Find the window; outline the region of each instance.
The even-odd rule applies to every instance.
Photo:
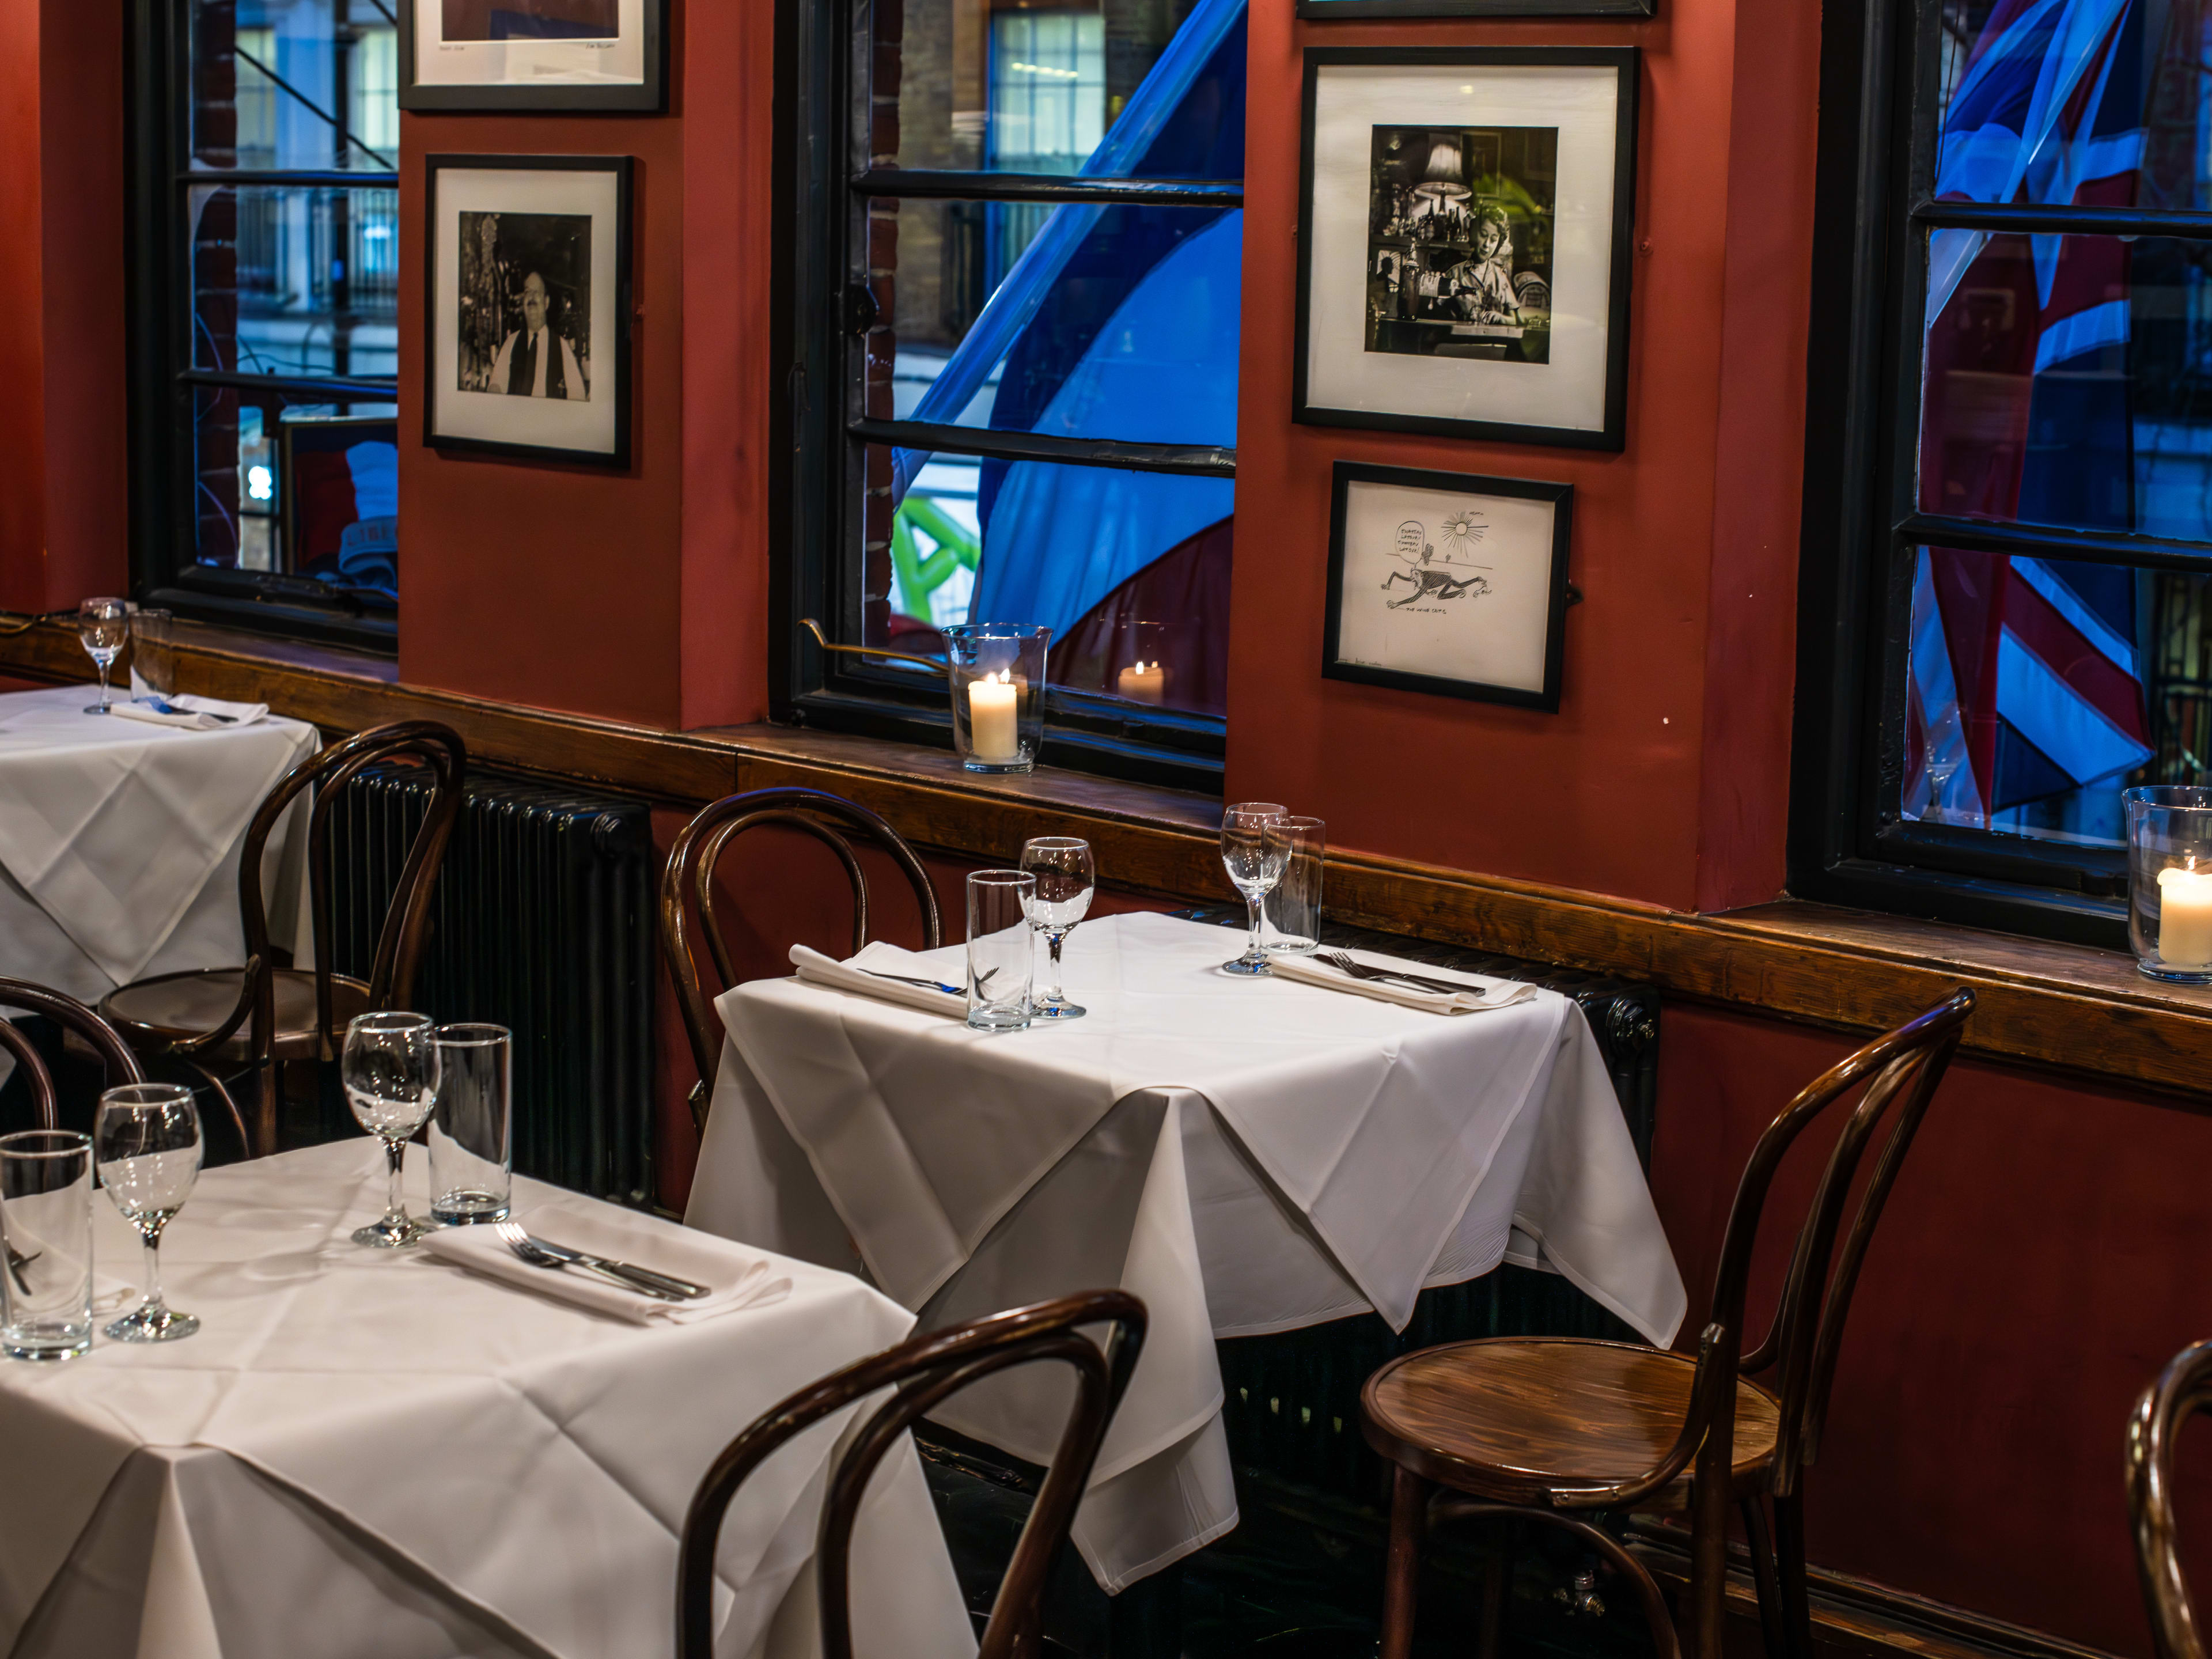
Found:
[[[942,628],[969,620],[1044,623],[1053,629],[1046,761],[1218,789],[1223,733],[1239,313],[1244,62],[1243,0],[797,0],[789,16],[793,125],[786,134],[786,222],[799,227],[787,274],[794,323],[777,382],[788,390],[794,464],[780,509],[793,555],[783,586],[792,626],[778,712],[811,723],[945,742]]]
[[[389,647],[394,633],[397,585],[398,137],[396,32],[380,0],[136,0],[132,73],[132,268],[133,519],[137,583],[142,597],[189,615]]]
[[[1803,894],[2109,945],[2123,944],[2125,872],[2120,791],[2137,782],[2203,782],[2212,756],[2212,3],[2188,0],[1870,0],[1829,11],[1814,332],[1792,888]],[[1855,226],[1882,228],[1869,247]]]

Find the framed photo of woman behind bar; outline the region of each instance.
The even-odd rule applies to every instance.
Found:
[[[398,105],[404,109],[453,112],[659,112],[665,107],[668,0],[394,0],[398,15]]]
[[[1634,47],[1312,48],[1306,52],[1293,418],[1300,422],[1615,451],[1624,448],[1639,54]]]

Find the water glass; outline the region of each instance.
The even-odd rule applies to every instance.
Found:
[[[441,1075],[441,1058],[432,1020],[419,1013],[387,1012],[359,1015],[348,1026],[341,1061],[342,1080],[351,1111],[360,1125],[383,1140],[388,1163],[387,1209],[380,1220],[353,1233],[352,1242],[368,1248],[402,1248],[414,1244],[426,1231],[404,1212],[401,1188],[405,1143],[428,1117],[435,1103]]]
[[[432,1218],[444,1225],[498,1221],[509,1214],[512,1176],[511,1034],[507,1028],[489,1024],[454,1024],[438,1026],[434,1035],[441,1064],[435,1103],[427,1132]]]
[[[1030,925],[1046,937],[1050,966],[1049,990],[1033,1002],[1037,1017],[1064,1019],[1082,1017],[1087,1011],[1066,1000],[1062,990],[1061,956],[1065,938],[1086,914],[1095,890],[1095,869],[1092,853],[1086,841],[1072,837],[1034,837],[1025,842],[1020,860],[1021,868],[1034,878],[1035,888],[1027,908]]]
[[[1031,988],[1033,948],[1028,913],[1036,896],[1036,878],[1019,870],[988,870],[973,872],[967,878],[967,1024],[985,1031],[1026,1029],[1032,1018]]]
[[[149,694],[165,699],[173,696],[176,690],[174,648],[172,631],[173,616],[167,610],[141,608],[130,617],[131,641],[131,672],[134,695]]]
[[[143,1249],[146,1281],[141,1305],[103,1328],[111,1340],[125,1342],[162,1342],[190,1336],[201,1328],[198,1317],[168,1309],[160,1283],[158,1250],[162,1233],[189,1197],[197,1182],[204,1152],[201,1126],[191,1090],[181,1084],[142,1083],[110,1089],[100,1097],[93,1141],[100,1182],[119,1212],[138,1231]]]
[[[2212,788],[2197,786],[2154,786],[2123,791],[2130,856],[2130,939],[2140,973],[2151,978],[2185,983],[2212,983]]]
[[[1273,822],[1271,832],[1285,845],[1285,857],[1281,876],[1263,899],[1264,949],[1273,955],[1309,955],[1318,950],[1325,849],[1325,822],[1310,817],[1287,816]]]
[[[87,1352],[91,1346],[93,1286],[92,1197],[94,1152],[88,1136],[64,1131],[32,1130],[0,1137],[0,1357],[35,1361],[67,1359]]]
[[[99,673],[101,701],[82,711],[88,714],[106,715],[112,703],[109,683],[112,665],[129,639],[130,624],[128,605],[119,598],[102,597],[84,599],[78,608],[77,623],[81,644],[92,658]]]
[[[1289,816],[1282,805],[1272,803],[1248,802],[1225,807],[1221,833],[1221,854],[1229,879],[1248,903],[1249,936],[1247,951],[1239,957],[1223,965],[1225,972],[1247,975],[1265,975],[1269,970],[1262,943],[1264,897],[1281,878],[1288,850],[1286,842],[1268,835],[1268,827]]]

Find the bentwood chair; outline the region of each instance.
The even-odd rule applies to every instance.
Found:
[[[1766,1649],[1773,1659],[1812,1659],[1802,1513],[1802,1475],[1818,1451],[1843,1328],[1870,1237],[1923,1116],[1959,1042],[1974,999],[1966,989],[1868,1045],[1808,1085],[1761,1134],[1741,1179],[1727,1226],[1710,1313],[1695,1358],[1628,1342],[1500,1337],[1407,1353],[1371,1376],[1362,1391],[1362,1431],[1369,1444],[1395,1466],[1383,1619],[1382,1659],[1407,1659],[1413,1632],[1419,1545],[1427,1528],[1452,1519],[1521,1519],[1565,1530],[1620,1571],[1635,1589],[1663,1659],[1680,1653],[1679,1638],[1656,1580],[1611,1534],[1583,1517],[1591,1511],[1689,1512],[1691,1525],[1688,1637],[1696,1659],[1721,1659],[1730,1509],[1740,1508],[1750,1547]],[[1847,1114],[1800,1231],[1767,1334],[1746,1351],[1746,1300],[1753,1251],[1769,1188],[1786,1152],[1817,1116],[1863,1084],[1863,1091]],[[1892,1122],[1837,1258],[1833,1249],[1856,1170],[1886,1117]],[[1493,1571],[1482,1621],[1485,1658],[1494,1650],[1503,1586]]]
[[[287,1061],[335,1060],[349,1021],[362,1012],[408,1006],[427,934],[433,890],[461,804],[466,750],[458,732],[435,721],[408,721],[371,728],[295,766],[264,799],[246,831],[239,863],[239,891],[246,958],[243,967],[170,973],[122,986],[102,1000],[100,1010],[141,1055],[183,1064],[209,1085],[227,1109],[244,1145],[258,1156],[276,1151],[281,1067]],[[340,788],[372,763],[405,761],[427,767],[431,779],[430,802],[398,877],[366,981],[332,971],[328,812]],[[312,787],[307,860],[315,943],[313,969],[279,967],[272,956],[260,873],[267,842],[287,807]],[[258,1073],[252,1133],[222,1074],[246,1067]]]
[[[1088,1291],[988,1316],[916,1338],[844,1369],[783,1400],[745,1430],[718,1457],[695,1494],[681,1536],[677,1602],[678,1659],[712,1659],[714,1558],[725,1511],[744,1478],[776,1450],[817,1422],[883,1389],[895,1389],[848,1443],[830,1474],[817,1536],[817,1571],[822,1659],[853,1659],[848,1595],[851,1533],[871,1474],[915,1421],[972,1382],[1016,1366],[1048,1360],[1067,1365],[1075,1376],[1075,1399],[1036,1499],[1025,1522],[980,1643],[979,1659],[1036,1659],[1042,1651],[1042,1601],[1052,1565],[1065,1542],[1099,1449],[1139,1355],[1147,1324],[1144,1304],[1126,1291]],[[1101,1324],[1109,1328],[1103,1346],[1082,1332]]]
[[[0,1009],[10,1008],[43,1015],[88,1046],[103,1063],[106,1088],[145,1081],[143,1068],[119,1033],[93,1009],[70,997],[27,981],[0,976]],[[22,1072],[40,1127],[52,1130],[58,1126],[58,1097],[51,1072],[31,1040],[16,1025],[0,1018],[0,1047],[8,1052]]]
[[[909,846],[887,822],[865,807],[826,792],[786,787],[727,796],[700,811],[678,833],[664,871],[659,901],[660,937],[699,1076],[689,1099],[696,1127],[702,1132],[724,1041],[724,1026],[702,982],[696,951],[698,935],[702,934],[723,989],[738,982],[735,963],[715,911],[714,876],[718,862],[732,842],[752,829],[773,824],[798,830],[826,845],[838,858],[854,893],[853,952],[867,944],[870,911],[867,878],[853,846],[855,839],[872,843],[888,854],[913,891],[921,914],[925,949],[942,945],[941,916],[927,873]]]
[[[2212,1341],[2186,1348],[2170,1362],[2155,1382],[2139,1397],[2129,1425],[2126,1448],[2128,1488],[2138,1564],[2157,1659],[2205,1659],[2206,1650],[2179,1556],[2172,1466],[2180,1428],[2188,1417],[2212,1402]]]

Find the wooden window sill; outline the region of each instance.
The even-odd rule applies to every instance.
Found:
[[[1341,920],[1529,959],[1647,979],[1677,996],[1858,1032],[1893,1025],[1964,984],[1980,999],[1966,1044],[1978,1057],[2057,1070],[2117,1086],[2202,1097],[2212,1073],[2212,990],[2149,981],[2123,954],[1789,900],[1714,916],[1341,849],[1328,858],[1327,902]],[[179,624],[180,690],[258,702],[338,733],[403,717],[452,724],[483,762],[552,776],[583,778],[680,806],[738,790],[786,785],[827,789],[872,806],[917,844],[961,857],[1010,861],[1027,836],[1048,832],[1085,836],[1114,885],[1176,899],[1218,902],[1230,895],[1217,857],[1220,802],[1201,794],[1048,769],[1018,777],[966,774],[949,753],[868,738],[761,725],[672,732],[394,684],[390,663],[367,654]],[[82,680],[88,666],[72,631],[58,624],[0,639],[0,673],[50,681]]]

